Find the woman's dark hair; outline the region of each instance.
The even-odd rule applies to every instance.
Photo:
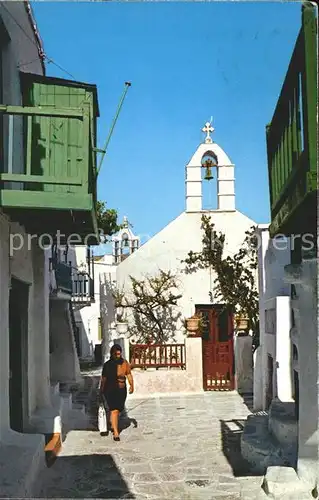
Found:
[[[115,353],[119,351],[120,352],[122,353],[122,348],[119,344],[115,344],[111,347],[110,352],[110,357],[112,358]]]

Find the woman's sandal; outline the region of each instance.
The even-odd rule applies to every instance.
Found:
[[[119,436],[115,436],[114,435],[113,440],[119,442],[120,441],[120,437]]]

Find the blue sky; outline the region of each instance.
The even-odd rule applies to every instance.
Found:
[[[213,115],[214,139],[226,152],[236,166],[236,208],[259,223],[269,222],[268,184],[266,156],[265,126],[271,119],[301,23],[301,4],[297,2],[278,3],[262,2],[139,2],[108,3],[98,2],[33,2],[32,6],[44,45],[46,54],[78,80],[97,84],[101,116],[99,120],[99,142],[102,147],[107,135],[126,81],[132,81],[106,155],[99,179],[98,197],[118,210],[120,219],[127,214],[136,234],[152,236],[183,211],[185,206],[185,166],[204,137],[201,128]],[[47,74],[66,78],[70,77],[52,64],[47,64]],[[205,204],[213,199],[205,189]]]

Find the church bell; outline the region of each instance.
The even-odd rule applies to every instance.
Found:
[[[206,168],[206,171],[204,179],[206,180],[210,180],[214,178],[212,174],[212,168],[214,165],[213,161],[210,159],[209,159],[203,164],[203,168]]]

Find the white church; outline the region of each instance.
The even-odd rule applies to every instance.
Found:
[[[130,293],[130,275],[139,280],[158,275],[160,270],[172,272],[176,277],[179,292],[182,296],[176,307],[181,314],[181,320],[172,333],[172,342],[185,343],[186,333],[182,319],[189,318],[196,312],[202,313],[207,321],[207,328],[202,344],[202,354],[204,374],[203,389],[209,390],[213,382],[212,363],[218,363],[229,383],[229,389],[233,389],[234,343],[233,318],[231,312],[226,311],[226,317],[216,314],[218,307],[218,300],[211,302],[209,292],[213,292],[214,274],[208,270],[200,270],[193,274],[186,274],[184,261],[190,251],[200,252],[202,247],[201,218],[203,214],[209,215],[217,231],[226,234],[224,256],[235,254],[245,240],[245,232],[257,223],[236,209],[235,196],[235,165],[221,147],[213,141],[211,135],[214,129],[208,121],[203,128],[204,138],[186,166],[185,176],[186,196],[186,204],[185,211],[172,220],[158,233],[117,265],[116,272],[117,288],[128,294]],[[203,184],[214,177],[216,178],[217,190],[217,208],[208,210],[203,208]],[[220,358],[214,360],[215,353],[220,351]],[[132,315],[127,315],[128,324],[132,321]]]

